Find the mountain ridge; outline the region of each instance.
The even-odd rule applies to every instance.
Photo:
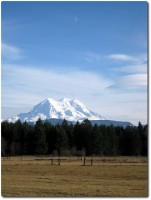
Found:
[[[125,126],[133,125],[129,122],[125,122],[113,120],[109,120],[96,113],[91,110],[84,104],[77,99],[72,99],[64,98],[57,100],[55,100],[51,98],[48,98],[34,106],[30,111],[26,113],[22,113],[14,117],[8,119],[7,121],[15,123],[19,118],[21,122],[36,123],[36,122],[40,117],[42,121],[47,121],[53,124],[53,125],[60,124],[62,123],[64,119],[68,121],[69,124],[74,124],[78,121],[81,122],[86,119],[90,121],[93,126],[94,124],[101,125],[105,125],[122,126],[127,127]]]
[[[35,122],[40,118],[43,120],[54,118],[59,119],[65,119],[69,121],[83,121],[84,119],[95,120],[103,120],[107,119],[105,118],[86,107],[83,103],[76,99],[70,99],[64,98],[57,100],[55,100],[51,98],[48,98],[34,106],[30,111],[26,113],[22,113],[14,117],[8,119],[8,121],[13,122],[17,121],[19,118],[23,123],[24,121],[31,122]]]

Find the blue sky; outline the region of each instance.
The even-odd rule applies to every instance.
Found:
[[[137,124],[139,120],[143,123],[147,123],[147,32],[148,34],[147,25],[147,9],[148,4],[144,2],[103,2],[98,2],[2,2],[1,6],[2,12],[2,114],[2,118],[7,118],[15,115],[21,112],[28,112],[32,106],[49,97],[59,99],[63,97],[72,98],[77,98],[94,111],[110,119],[128,121]]]

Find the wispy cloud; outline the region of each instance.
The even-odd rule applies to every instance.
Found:
[[[136,57],[124,54],[111,54],[113,55],[109,55],[108,57],[115,60],[119,60],[121,61],[120,66],[116,67],[115,67],[111,70],[114,72],[116,72],[116,77],[113,84],[110,86],[108,87],[110,88],[118,90],[121,92],[121,88],[122,89],[124,93],[125,90],[138,90],[147,89],[147,65],[146,60],[147,62],[147,56],[143,55],[139,55]],[[127,66],[127,61],[129,61],[128,64]]]
[[[22,104],[26,104],[37,103],[33,99],[34,97],[37,102],[38,98],[40,102],[45,97],[53,96],[52,97],[60,98],[66,96],[70,98],[80,96],[81,98],[85,98],[85,96],[90,96],[94,94],[101,94],[104,89],[111,84],[111,82],[97,74],[88,72],[81,70],[59,71],[54,69],[55,70],[50,70],[40,69],[28,66],[10,65],[3,65],[2,81],[3,93],[2,97],[3,103],[10,106],[9,104],[13,105]],[[30,99],[31,96],[31,101]]]
[[[128,73],[132,74],[130,73],[139,73],[137,74],[143,73],[147,73],[147,64],[133,64],[135,65],[130,65],[118,68],[114,68],[113,70],[115,71]]]
[[[22,59],[23,57],[21,50],[19,48],[8,44],[2,43],[1,48],[2,46],[2,61],[9,61],[7,62],[11,61],[14,61]]]
[[[128,75],[122,76],[115,81],[115,83],[110,86],[109,87],[109,88],[118,89],[122,89],[124,93],[125,89],[128,90],[140,90],[145,89],[146,91],[147,87],[147,74],[130,74],[132,75]]]
[[[101,55],[97,53],[91,52],[87,52],[85,55],[85,60],[91,63],[95,61],[100,61],[101,59]]]
[[[112,61],[112,66],[114,60],[114,65],[117,64],[117,66],[112,68],[111,70],[114,75],[112,80],[113,82],[105,91],[102,98],[107,102],[103,102],[103,108],[107,105],[112,105],[112,112],[116,114],[117,118],[127,119],[131,120],[134,124],[137,124],[139,120],[140,121],[145,122],[147,118],[147,56],[142,54],[141,55],[135,56],[124,54],[112,54],[107,56],[108,60]],[[106,107],[105,111],[109,113],[109,108],[111,107]],[[111,97],[111,99],[108,98]]]
[[[109,58],[114,60],[127,61],[139,61],[139,58],[125,54],[111,54],[107,56]]]

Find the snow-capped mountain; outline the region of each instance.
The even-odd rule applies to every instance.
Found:
[[[94,112],[89,109],[82,103],[79,100],[75,99],[70,99],[64,98],[57,101],[51,98],[49,98],[47,99],[33,107],[33,109],[27,113],[22,113],[16,116],[9,119],[7,120],[10,122],[16,122],[19,118],[23,123],[24,121],[31,122],[36,122],[40,117],[42,120],[57,119],[65,119],[68,121],[83,121],[84,119],[95,120],[106,120],[102,116]]]

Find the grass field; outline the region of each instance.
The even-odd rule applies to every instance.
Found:
[[[52,166],[50,158],[42,157],[14,157],[9,158],[2,158],[2,178],[1,182],[2,184],[1,189],[3,197],[99,197],[148,197],[148,170],[147,159],[143,158],[129,157],[126,158],[120,157],[114,159],[112,158],[93,158],[93,166],[90,166],[90,161],[86,161],[87,166],[83,166],[83,161],[78,159],[77,157],[73,158],[62,158],[60,166],[58,164],[58,160],[54,160]]]

